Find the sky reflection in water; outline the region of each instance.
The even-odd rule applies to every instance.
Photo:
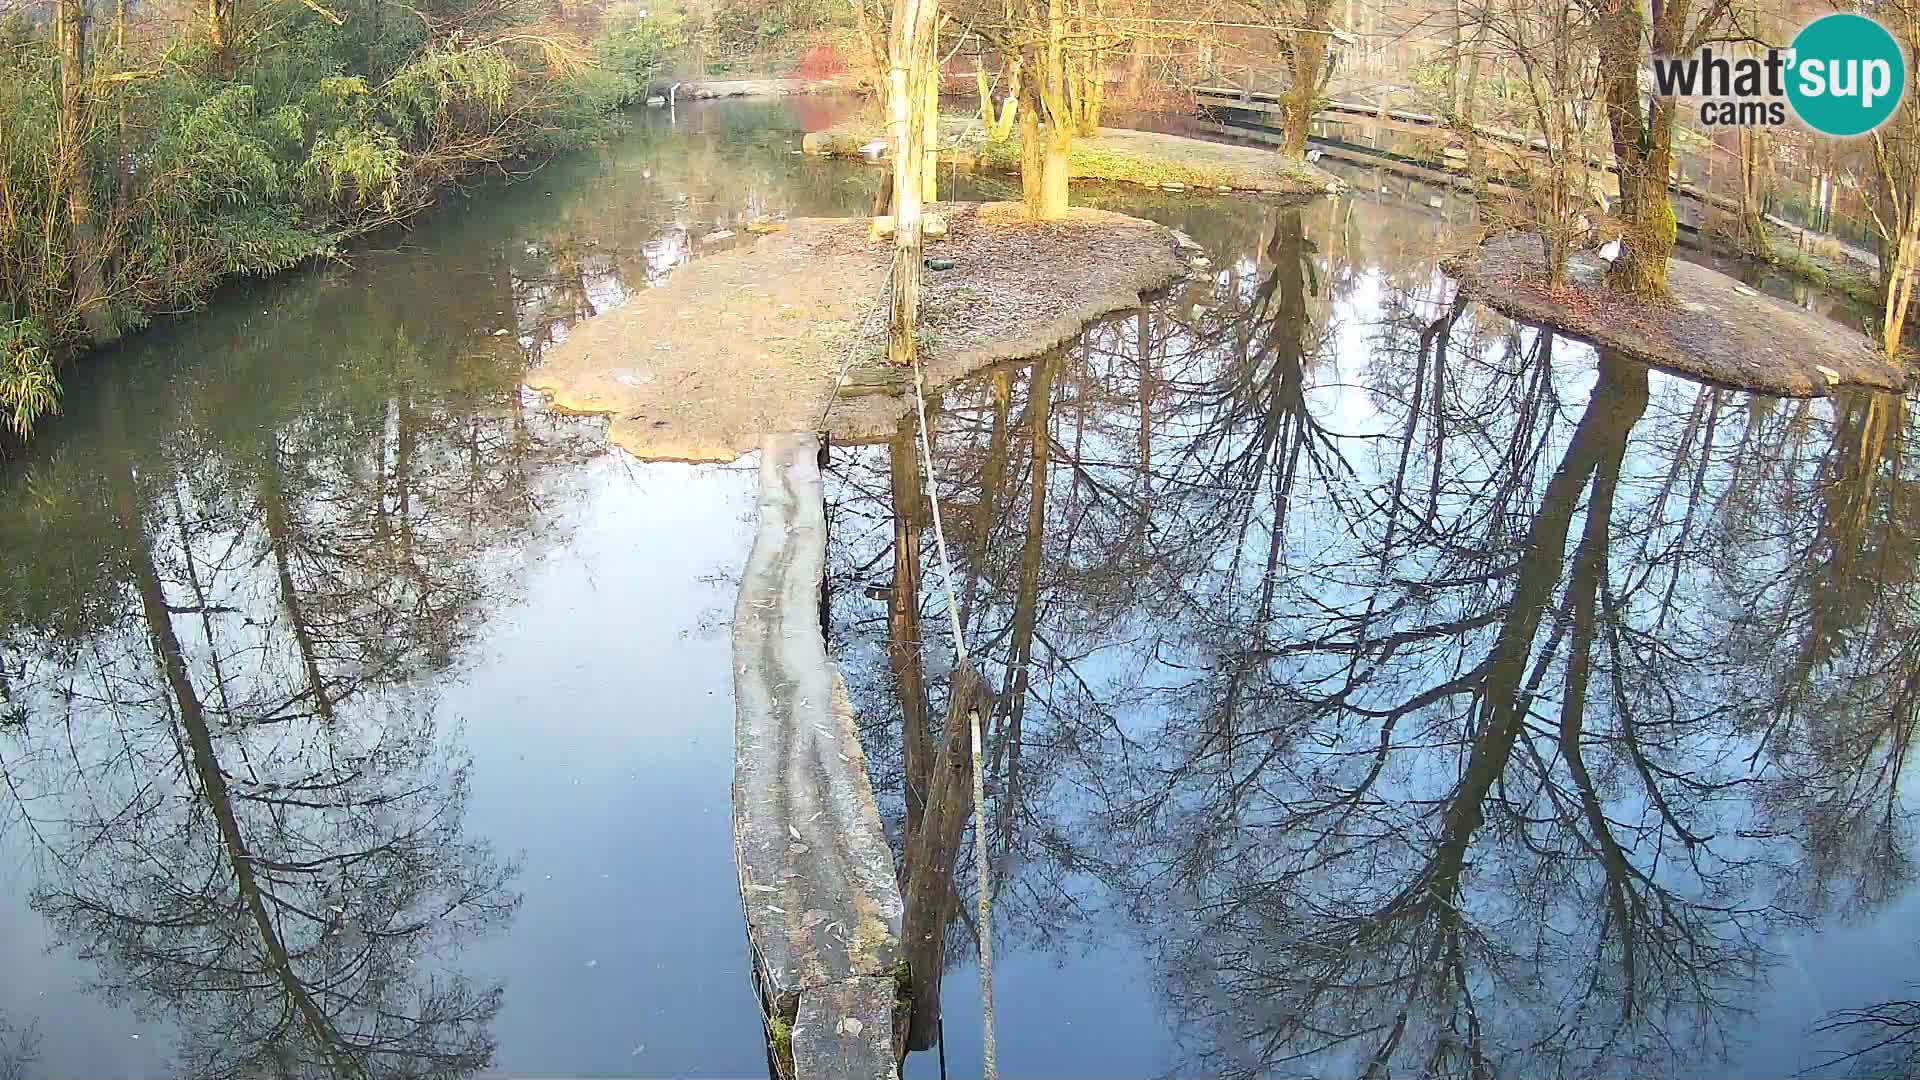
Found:
[[[1358,175],[1364,195],[1297,208],[1116,189],[1082,197],[1183,228],[1220,269],[1096,327],[1065,352],[983,376],[942,396],[937,453],[971,635],[1000,694],[992,833],[999,892],[1001,1061],[1008,1076],[1357,1074],[1381,1054],[1398,1074],[1588,1075],[1783,1072],[1819,1060],[1804,1032],[1826,1010],[1898,996],[1914,955],[1911,839],[1901,782],[1913,721],[1911,416],[1891,397],[1796,403],[1699,388],[1451,304],[1433,257],[1467,220],[1463,203],[1400,180]],[[0,1060],[35,1036],[30,1076],[406,1074],[746,1075],[764,1069],[726,822],[732,716],[726,630],[753,512],[750,469],[635,464],[517,390],[518,375],[577,322],[665,279],[706,233],[766,212],[861,213],[877,174],[789,152],[844,102],[715,103],[637,119],[630,136],[454,207],[351,265],[230,291],[209,311],[101,358],[28,457],[0,468],[0,661],[6,689],[0,803]],[[833,625],[896,831],[901,710],[886,646],[895,510],[885,446],[837,450],[831,477]],[[955,925],[948,1062],[968,1073],[978,1038],[966,928]],[[946,661],[930,571],[921,589],[935,714]],[[955,180],[961,197],[1008,195],[1001,178]]]

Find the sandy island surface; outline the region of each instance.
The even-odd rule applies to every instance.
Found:
[[[736,238],[739,247],[696,257],[661,287],[640,292],[628,305],[584,322],[524,380],[564,411],[609,415],[611,441],[648,460],[730,461],[757,447],[768,433],[817,431],[849,351],[855,356],[851,385],[835,401],[827,426],[837,442],[868,441],[888,435],[912,404],[900,372],[884,363],[885,312],[874,310],[892,255],[892,244],[869,240],[867,219],[792,219],[780,232]],[[922,365],[932,386],[944,385],[997,361],[1035,355],[1071,339],[1085,324],[1105,313],[1137,305],[1140,293],[1166,285],[1185,271],[1176,232],[1150,221],[1079,207],[1061,222],[1027,222],[1019,203],[938,204],[950,231],[929,245],[928,255],[955,265],[923,275]]]

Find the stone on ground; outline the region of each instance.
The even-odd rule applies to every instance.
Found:
[[[896,1018],[897,990],[892,977],[872,978],[862,976],[803,997],[792,1031],[792,1048],[796,1080],[895,1080],[898,1051]]]

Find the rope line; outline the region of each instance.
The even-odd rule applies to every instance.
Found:
[[[913,368],[916,412],[919,424],[919,443],[927,481],[928,494],[937,549],[942,567],[943,587],[946,596],[957,666],[966,665],[969,661],[963,630],[959,620],[957,598],[953,588],[953,574],[944,532],[939,500],[938,482],[931,456],[928,425],[925,407],[922,369],[916,353]]]
[[[835,383],[824,405],[817,426],[824,442],[827,433],[826,423],[831,410],[844,386],[853,361],[861,345],[870,335],[874,318],[891,295],[894,267],[890,264],[872,304],[861,323],[856,329],[839,370]]]
[[[983,1075],[986,1080],[997,1080],[996,1024],[993,994],[990,871],[984,811],[985,803],[982,724],[977,707],[969,709],[978,891],[980,974],[983,1020]],[[958,670],[970,664],[953,581],[953,571],[940,508],[938,479],[931,454],[930,433],[925,403],[924,375],[916,352],[912,366],[914,398],[921,463],[925,471],[928,496]],[[855,332],[817,425],[824,439],[827,432],[827,419],[845,384],[857,351],[870,334],[874,318],[892,295],[894,269],[890,266],[872,306]],[[945,1074],[944,1026],[942,1022],[940,1053],[943,1078]]]
[[[980,977],[983,1018],[983,1075],[986,1080],[997,1080],[996,1026],[993,990],[991,896],[989,885],[989,861],[984,814],[985,797],[981,723],[978,707],[968,709],[972,752],[972,783],[975,814],[975,846],[979,932]],[[953,573],[940,510],[938,480],[931,455],[929,426],[926,415],[923,372],[916,352],[913,363],[913,380],[921,457],[926,476],[927,489],[956,657],[956,672],[969,665],[964,632],[958,615],[958,602],[953,585]]]

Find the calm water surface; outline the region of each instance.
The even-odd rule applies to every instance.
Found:
[[[1208,248],[1214,269],[1048,357],[989,373],[942,396],[936,450],[971,643],[999,692],[991,758],[1001,1063],[1007,1076],[1352,1075],[1505,1075],[1783,1074],[1823,1059],[1808,1029],[1830,1010],[1898,997],[1916,956],[1905,755],[1915,718],[1911,416],[1893,397],[1798,403],[1703,389],[1453,304],[1432,260],[1469,220],[1464,203],[1405,181],[1355,174],[1365,195],[1288,210],[1256,202],[1092,189],[1081,198],[1179,226]],[[732,712],[726,625],[752,525],[752,466],[641,465],[606,449],[595,424],[551,415],[517,381],[574,324],[666,279],[713,232],[766,212],[859,213],[877,174],[793,155],[800,131],[835,121],[844,103],[800,100],[651,112],[606,149],[481,192],[354,263],[247,289],[93,363],[30,456],[0,468],[0,777],[0,1076],[753,1075],[765,1072],[727,825]],[[895,524],[925,540],[924,509],[890,491],[887,446],[838,449],[830,476],[832,641],[852,681],[892,829],[899,830],[901,706],[885,620]],[[978,1072],[971,934],[953,930],[946,1056],[956,1076]],[[930,562],[921,576],[930,702],[937,713],[950,660]],[[965,198],[1008,194],[1004,179],[956,182]]]
[[[1920,724],[1914,416],[1896,395],[1793,401],[1704,387],[1455,302],[1433,252],[1461,238],[1426,198],[1376,193],[1295,208],[1209,205],[1188,216],[1214,268],[1140,310],[1110,317],[1058,353],[990,372],[942,395],[935,456],[969,647],[997,695],[987,743],[1000,1062],[1030,1076],[1784,1076],[1830,1064],[1868,1034],[1814,1032],[1832,1012],[1908,997],[1920,950],[1908,754]],[[849,672],[895,832],[904,813],[900,728],[918,674],[939,717],[952,659],[941,578],[923,502],[892,489],[890,463],[914,446],[841,449],[834,472],[833,636]],[[949,1069],[977,1072],[980,1023],[972,930],[952,932],[946,995]],[[897,535],[918,544],[918,630],[889,630]],[[927,641],[924,671],[904,669],[890,633]],[[1892,1052],[1837,1066],[1908,1073]],[[964,859],[958,876],[971,913],[973,873]]]

